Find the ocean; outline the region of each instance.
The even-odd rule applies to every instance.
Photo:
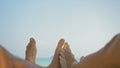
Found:
[[[46,67],[47,66],[51,63],[52,59],[50,58],[37,58],[36,63],[37,64],[41,66],[45,66]]]
[[[37,58],[36,63],[37,64],[44,67],[48,66],[50,64],[52,60],[52,58]],[[79,63],[79,58],[77,58],[76,59]]]

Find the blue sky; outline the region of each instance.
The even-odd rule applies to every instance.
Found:
[[[30,37],[34,37],[36,39],[38,52],[36,57],[49,57],[53,55],[58,41],[60,38],[64,38],[67,42],[68,41],[71,46],[71,48],[76,57],[79,57],[83,55],[87,55],[96,51],[103,47],[114,35],[120,32],[120,1],[118,0],[0,0],[0,44],[1,44],[9,51],[13,54],[20,57],[24,57],[25,49]]]

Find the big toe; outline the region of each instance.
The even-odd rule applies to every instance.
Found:
[[[62,47],[64,44],[65,40],[64,39],[60,39],[57,46],[56,51],[56,53],[59,53],[61,51]]]
[[[32,36],[30,39],[30,43],[34,43],[35,45],[36,42],[34,38]]]

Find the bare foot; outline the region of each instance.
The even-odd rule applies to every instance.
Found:
[[[59,57],[60,53],[61,50],[63,45],[64,45],[65,40],[64,39],[60,39],[62,40],[59,40],[57,47],[55,51],[55,53],[53,59],[51,63],[48,67],[49,68],[61,68],[60,62],[58,61],[60,61]]]
[[[28,44],[26,48],[26,55],[25,59],[33,63],[37,62],[36,61],[36,55],[37,51],[36,46],[36,40],[35,42],[34,38],[30,38],[30,42]]]
[[[67,42],[66,42],[60,54],[60,62],[62,67],[60,68],[74,68],[74,66],[78,63],[75,59],[74,56],[71,51]]]
[[[54,57],[51,63],[48,67],[42,67],[28,61],[17,58],[13,56],[6,50],[0,45],[0,68],[61,68],[59,60],[60,61],[59,57],[60,53],[60,52],[64,43],[64,39],[61,39],[59,42],[55,52]],[[30,56],[34,56],[35,58],[35,55],[33,51],[32,50],[32,55],[30,52],[31,52],[32,47],[31,49],[30,45],[31,47],[34,43],[35,45],[35,40],[34,39],[30,39],[30,43],[28,45],[26,53],[26,59],[29,58],[29,53],[30,54],[31,54]],[[31,57],[30,59],[27,59],[31,61]],[[33,63],[33,60],[32,61]]]
[[[36,55],[36,44],[35,46],[36,43],[34,39],[32,38],[31,38],[29,43],[27,47],[26,54],[26,60],[30,61],[35,63]],[[53,59],[51,63],[47,68],[61,68],[60,64],[59,60],[60,62],[59,58],[60,52],[62,48],[62,47],[64,44],[64,39],[62,39],[58,42],[57,49],[56,47],[55,53]],[[44,68],[46,68],[45,66]]]
[[[81,63],[83,61],[85,57],[83,56],[81,56],[80,61]]]

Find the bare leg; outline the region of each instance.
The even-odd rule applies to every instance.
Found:
[[[64,39],[61,39],[59,42],[55,52],[54,57],[51,63],[48,67],[42,67],[33,63],[32,63],[28,61],[17,58],[12,55],[5,49],[0,45],[0,68],[61,68],[60,65],[60,61],[59,63],[60,59],[59,61],[59,55],[62,47],[64,43]]]
[[[12,55],[4,48],[0,45],[0,68],[43,68],[37,65],[24,60],[18,58],[13,56],[14,55]]]
[[[64,47],[61,52],[60,54],[61,56],[60,55],[60,60],[62,68],[74,68],[74,66],[78,63],[75,59],[74,56],[71,51],[69,47],[68,43],[65,43]]]
[[[85,57],[84,58],[80,63],[76,65],[76,68],[120,68],[120,34],[117,35],[104,47],[98,51]]]
[[[61,56],[62,56],[60,60],[61,62],[61,66],[63,66],[63,68],[66,68],[65,64],[66,66],[67,64],[67,68],[72,68],[70,67],[77,68],[120,68],[120,34],[117,35],[104,47],[98,51],[83,58],[82,61],[74,65],[74,67],[70,65],[72,65],[72,61],[71,61],[69,53],[65,52],[68,50],[66,49],[63,51],[62,52]],[[62,61],[65,61],[66,62],[64,65]]]
[[[32,38],[30,38],[30,42],[28,44],[26,48],[26,55],[25,59],[33,63],[35,63],[36,59],[36,55],[37,51],[36,46],[36,41]]]

